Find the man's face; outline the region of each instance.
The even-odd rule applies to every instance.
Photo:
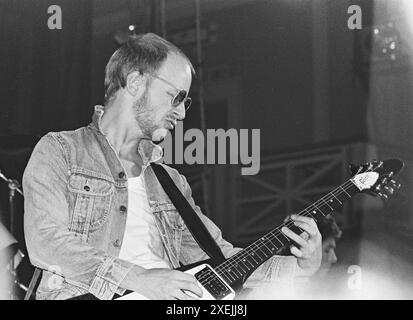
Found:
[[[156,76],[167,81],[163,81],[155,77],[148,76],[148,82],[144,93],[134,104],[134,109],[135,119],[138,123],[145,137],[155,142],[161,141],[167,134],[168,130],[172,130],[175,126],[177,121],[185,118],[185,108],[183,103],[176,107],[172,106],[171,102],[173,98],[179,90],[186,90],[188,93],[191,83],[191,70],[186,60],[179,56],[171,53],[159,69],[155,72]]]

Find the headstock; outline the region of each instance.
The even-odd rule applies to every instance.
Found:
[[[366,192],[375,196],[378,196],[385,200],[394,193],[396,189],[399,189],[401,185],[392,179],[403,168],[404,164],[400,159],[389,159],[384,161],[379,161],[375,160],[360,166],[351,165],[350,169],[353,175],[351,180],[357,187],[361,191]]]

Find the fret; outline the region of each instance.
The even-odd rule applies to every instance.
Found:
[[[344,192],[344,193],[348,195],[349,198],[353,197],[341,186],[340,187]]]
[[[299,235],[305,231],[299,227],[295,225],[293,225],[287,228],[291,229],[290,230]]]
[[[285,238],[286,241],[287,239],[287,244],[290,240],[281,230],[279,231],[281,235]],[[278,238],[277,239],[278,241]]]
[[[246,264],[245,262],[248,262],[251,266],[252,267],[254,268],[255,267],[247,258],[243,258],[243,260],[242,261]]]
[[[316,206],[314,203],[314,207],[316,207],[316,209],[320,211],[323,216],[325,217],[327,215],[323,212],[324,211],[320,209],[320,206]]]
[[[237,278],[233,276],[231,272],[233,270],[230,268],[227,269],[223,272],[227,272],[227,274],[231,277],[232,281],[238,280],[237,279]]]
[[[239,262],[243,267],[244,268],[246,269],[245,273],[246,272],[250,271],[250,267],[246,264],[245,259],[244,259]]]
[[[271,250],[266,244],[266,240],[264,236],[261,240],[264,246],[271,252]]]
[[[268,250],[271,255],[272,253],[272,252],[270,248],[268,247],[267,246],[265,243],[264,239],[260,240],[262,241],[262,243],[267,250]],[[267,256],[268,254],[264,252],[265,251],[260,248],[262,252],[263,251]]]
[[[322,200],[326,205],[327,203],[327,206],[331,209],[329,210],[334,211],[333,207],[331,207],[328,201],[324,200],[324,198],[322,198]]]
[[[313,215],[313,214],[316,215],[317,215],[317,211],[316,210],[312,210],[311,212],[312,214],[310,215],[314,218],[313,219],[317,220],[316,219]]]
[[[334,191],[332,194],[333,196],[340,204],[341,206],[343,204],[339,199],[334,193]]]
[[[271,240],[267,238],[266,241],[270,243],[270,247],[269,247],[272,252],[274,252],[278,250],[278,248]]]
[[[327,202],[327,203],[329,206],[331,211],[333,211],[338,207],[339,207],[341,203],[342,202],[338,200],[334,197],[330,199]]]
[[[265,258],[265,253],[261,250],[264,254],[264,258],[260,256],[262,255],[259,254],[259,252],[257,249],[256,253],[251,253],[254,254],[259,257],[260,260],[264,260]],[[259,249],[260,249],[260,247],[256,247]]]
[[[250,257],[245,257],[243,260],[245,265],[248,267],[248,270],[255,270],[257,268],[258,264],[254,264],[254,263]],[[248,266],[249,265],[251,266]]]
[[[342,203],[346,202],[349,198],[349,193],[339,192],[337,194],[336,192],[336,197],[339,198]]]
[[[239,277],[240,276],[244,275],[237,269],[237,264],[234,265],[233,263],[233,267],[232,265],[231,269],[234,270],[239,273]]]
[[[222,271],[220,272],[219,272],[216,270],[219,275],[223,278],[224,278],[224,280],[228,283],[232,282],[230,278],[225,274],[226,273]]]
[[[234,279],[234,280],[238,279],[240,274],[241,276],[242,274],[233,266],[235,265],[230,265],[232,266],[229,266],[227,270],[230,276],[231,275]]]
[[[239,267],[242,271],[244,273],[246,273],[246,270],[243,269],[241,263],[241,261],[237,262],[235,265],[235,267]]]
[[[277,235],[274,234],[274,238],[280,243],[281,247],[285,245],[284,244],[281,240],[278,239]],[[278,249],[279,249],[276,245],[278,251]]]
[[[250,254],[249,255],[258,265],[259,263],[256,259],[255,261],[254,254],[253,252]]]
[[[312,213],[317,214],[316,213],[314,210],[311,214],[311,212],[306,209],[304,210],[302,211],[304,211],[308,214],[315,220],[316,220],[316,217],[313,216]]]
[[[216,268],[216,270],[228,283],[234,282],[243,277],[251,271],[256,269],[259,264],[254,265],[254,263],[250,261],[248,256],[245,256],[245,254],[242,250],[240,253],[232,257]],[[219,273],[217,269],[220,269]]]
[[[247,258],[248,264],[249,262],[252,266],[253,267],[254,267],[255,269],[256,265],[253,265],[255,264],[251,261],[252,260]]]
[[[324,201],[320,204],[318,204],[318,208],[321,210],[324,215],[325,216],[329,214],[333,211],[334,211],[334,207],[333,209],[327,202],[323,200]]]
[[[251,257],[246,257],[245,260],[251,265],[251,269],[254,270],[255,270],[255,268],[259,265],[258,263],[254,263],[254,262]]]
[[[332,211],[333,211],[343,203],[336,198],[334,197],[330,199],[329,198],[328,202],[331,206],[332,207]]]
[[[251,253],[254,254],[260,258],[260,260],[262,260],[266,258],[266,254],[264,250],[262,248],[259,243],[260,240],[256,240],[258,241],[254,242],[251,248],[253,250],[255,250]],[[263,259],[262,254],[264,254],[264,258]],[[260,251],[262,252],[260,255]]]

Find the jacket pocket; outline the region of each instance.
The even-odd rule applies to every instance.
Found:
[[[181,216],[173,204],[169,202],[165,202],[167,203],[160,203],[155,206],[153,210],[155,214],[159,215],[161,219],[165,221],[167,227],[168,227],[175,230],[181,230],[181,231],[186,227]]]
[[[164,203],[159,203],[153,207],[153,211],[157,220],[161,222],[160,231],[165,241],[167,241],[167,245],[171,260],[177,265],[179,265],[179,259],[182,239],[182,235],[183,231],[186,227],[181,216],[180,215],[173,204],[169,202]]]
[[[69,227],[71,231],[86,235],[93,231],[97,230],[100,226],[106,222],[109,212],[114,192],[114,183],[106,179],[101,178],[98,174],[94,175],[90,172],[87,174],[75,172],[70,175],[68,186],[69,190],[73,196],[74,207]]]

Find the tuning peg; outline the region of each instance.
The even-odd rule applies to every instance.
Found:
[[[380,191],[381,189],[381,185],[379,184],[375,187],[376,191]]]
[[[393,194],[394,190],[392,187],[385,186],[384,188],[391,194]]]
[[[388,176],[389,179],[391,179],[394,174],[394,173],[395,172],[391,171]]]
[[[385,194],[380,192],[378,194],[383,200],[387,200],[388,198],[389,197]]]
[[[369,167],[369,170],[377,170],[377,169],[382,167],[384,163],[383,161],[373,160],[371,167]]]
[[[381,184],[387,184],[387,177],[384,177],[381,182]]]
[[[401,186],[402,185],[394,180],[392,180],[390,181],[393,187],[394,188],[399,189]]]

